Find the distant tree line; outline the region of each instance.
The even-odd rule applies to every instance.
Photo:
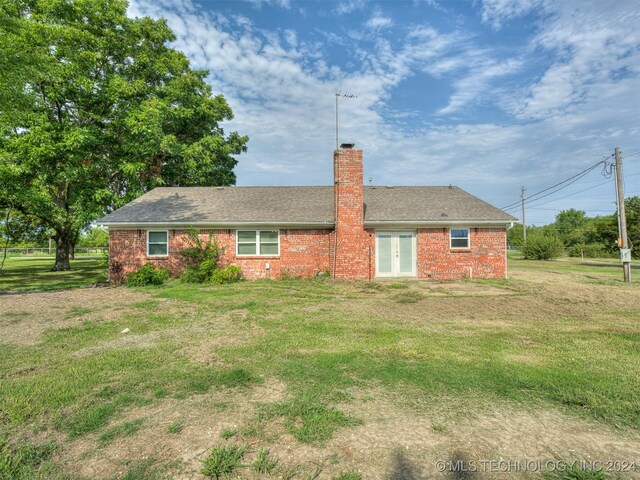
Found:
[[[9,248],[47,248],[49,245],[49,239],[54,237],[54,231],[45,225],[34,223],[32,219],[21,214],[19,212],[0,209],[0,249]],[[73,243],[73,248],[89,248],[104,247],[108,246],[109,237],[107,230],[94,226],[85,229],[79,232]]]
[[[594,258],[603,257],[617,257],[619,250],[617,242],[618,236],[617,214],[589,217],[584,210],[571,209],[561,211],[557,214],[553,223],[542,226],[527,226],[527,240],[544,237],[546,244],[555,243],[563,247],[570,256],[582,256]],[[628,236],[633,258],[640,258],[640,197],[634,196],[625,200]],[[508,244],[518,248],[524,247],[522,224],[516,224],[507,234]]]

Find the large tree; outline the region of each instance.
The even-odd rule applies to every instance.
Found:
[[[56,244],[55,270],[69,270],[69,253],[80,232],[98,217],[156,186],[230,185],[235,183],[235,155],[245,151],[248,139],[235,132],[226,135],[219,123],[232,118],[232,112],[222,95],[213,96],[211,87],[204,81],[209,72],[191,69],[186,55],[168,45],[176,38],[164,20],[126,17],[127,1],[121,0],[0,0],[0,208],[15,209],[53,231]]]

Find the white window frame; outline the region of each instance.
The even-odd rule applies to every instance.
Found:
[[[146,251],[147,257],[158,258],[163,258],[169,256],[169,230],[147,230],[146,241]],[[166,254],[159,255],[155,254],[155,255],[150,254],[149,250],[150,242],[150,233],[166,233],[166,242],[152,242],[155,244],[162,244],[166,245]]]
[[[265,229],[261,230],[257,229],[243,229],[241,230],[236,230],[236,256],[241,257],[280,257],[280,229]],[[256,254],[239,254],[239,232],[245,232],[256,232]],[[260,232],[277,232],[277,254],[260,254]]]
[[[471,247],[471,238],[470,234],[471,232],[471,228],[465,227],[459,227],[457,228],[449,228],[450,248],[452,250],[469,250]],[[466,241],[467,239],[467,246],[463,247],[454,247],[452,244],[453,237],[452,236],[452,230],[466,230],[467,232]],[[465,237],[459,237],[456,239],[461,239]]]

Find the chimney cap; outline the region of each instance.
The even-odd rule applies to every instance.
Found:
[[[340,145],[340,149],[353,149],[355,145],[355,143],[343,143]]]

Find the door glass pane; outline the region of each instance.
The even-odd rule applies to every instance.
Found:
[[[390,234],[378,234],[378,273],[392,273],[392,238]]]
[[[414,259],[413,258],[413,235],[409,234],[400,234],[398,239],[399,245],[399,273],[409,273],[413,272]]]

